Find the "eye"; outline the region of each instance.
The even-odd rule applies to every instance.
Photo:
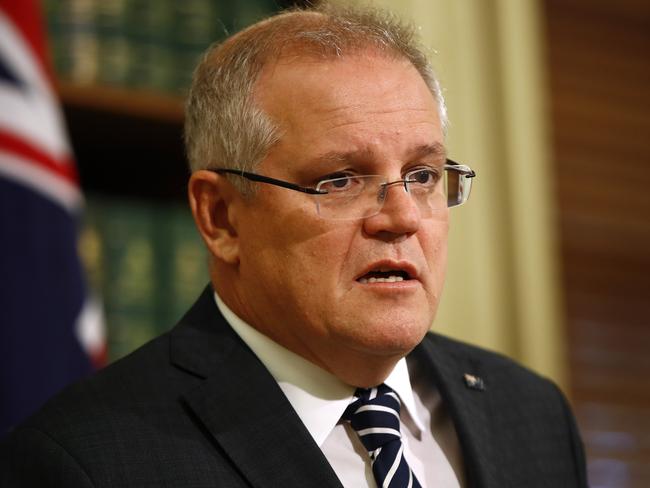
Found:
[[[326,191],[329,193],[338,193],[351,191],[360,184],[359,179],[355,176],[344,173],[335,173],[328,176],[320,181],[317,186],[317,189]]]
[[[350,185],[350,178],[346,177],[342,177],[337,179],[331,180],[330,185],[338,189],[342,189],[345,188]]]
[[[434,186],[439,179],[439,172],[431,168],[421,168],[410,172],[406,174],[406,179],[411,183],[415,183],[422,186],[429,187]]]

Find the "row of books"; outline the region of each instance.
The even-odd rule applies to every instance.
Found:
[[[46,21],[55,68],[60,77],[77,83],[88,84],[97,83],[183,94],[189,85],[193,69],[203,51],[213,43],[278,9],[277,3],[273,0],[44,0]]]
[[[150,339],[173,326],[197,298],[209,280],[207,268],[207,252],[193,223],[189,209],[182,203],[163,204],[158,202],[126,200],[122,197],[102,197],[89,195],[81,228],[80,251],[90,284],[102,301],[107,329],[109,359],[114,360],[123,356]]]

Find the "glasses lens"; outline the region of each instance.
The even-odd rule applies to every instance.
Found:
[[[381,210],[388,195],[390,186],[397,186],[396,190],[401,186],[403,192],[404,186],[418,206],[422,217],[427,218],[450,207],[458,206],[466,202],[470,192],[472,180],[468,175],[473,174],[468,167],[461,165],[447,165],[442,178],[433,170],[416,170],[405,175],[405,179],[389,183],[385,177],[376,175],[349,176],[321,181],[315,188],[326,193],[314,195],[319,215],[325,219],[340,220],[362,219],[378,214]]]
[[[430,169],[418,169],[405,175],[408,191],[412,197],[418,204],[422,217],[430,217],[436,212],[447,208],[445,193],[445,181],[438,171]]]
[[[318,212],[323,218],[338,220],[345,220],[365,218],[374,215],[380,211],[383,200],[380,194],[380,188],[387,182],[384,177],[376,175],[364,175],[360,176],[352,176],[322,181],[315,188],[328,193],[315,196]]]
[[[447,205],[449,208],[461,205],[467,201],[471,190],[472,178],[468,176],[469,168],[464,167],[459,165],[460,166],[448,166],[445,168],[446,180]]]

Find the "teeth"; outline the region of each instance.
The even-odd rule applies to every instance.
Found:
[[[392,275],[386,278],[378,278],[374,277],[368,278],[363,278],[359,279],[360,284],[377,283],[387,283],[400,282],[404,280],[402,276],[396,276]]]

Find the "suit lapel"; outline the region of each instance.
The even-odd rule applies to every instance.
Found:
[[[172,361],[179,367],[205,378],[200,386],[184,394],[184,402],[226,455],[252,486],[259,488],[273,486],[307,486],[342,487],[326,459],[297,415],[272,376],[227,324],[216,307],[210,290],[207,297],[205,293],[172,334]]]
[[[432,366],[433,379],[452,418],[461,446],[468,486],[483,488],[508,486],[497,468],[499,464],[499,450],[493,440],[500,438],[491,431],[493,423],[489,420],[493,414],[493,396],[499,385],[490,384],[490,379],[482,368],[480,362],[469,359],[466,354],[457,354],[451,342],[440,336],[429,334],[430,340],[425,340],[414,352],[427,364]],[[464,377],[469,375],[484,382],[484,390],[478,384],[473,382],[471,377]]]
[[[258,488],[274,486],[304,486],[341,487],[339,480],[271,375],[225,321],[214,303],[212,291],[209,286],[171,335],[171,359],[176,366],[205,380],[199,386],[185,394],[183,400],[191,412],[250,485]],[[440,336],[431,334],[414,352],[424,364],[429,364],[433,379],[452,418],[461,445],[468,486],[480,488],[507,487],[507,482],[499,472],[499,449],[493,442],[500,437],[492,432],[490,418],[497,413],[493,399],[499,385],[493,384],[481,364],[456,351],[454,343]],[[469,387],[464,378],[465,373],[485,380],[485,390]]]

